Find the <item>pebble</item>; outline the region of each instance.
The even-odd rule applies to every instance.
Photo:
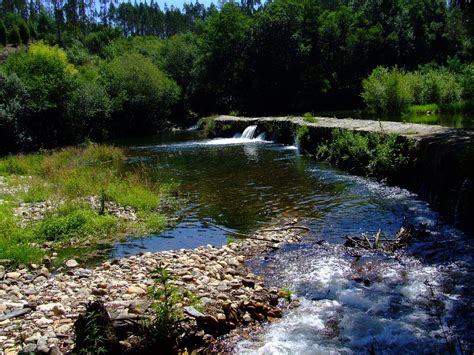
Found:
[[[79,265],[77,261],[73,259],[69,259],[71,260],[67,260],[65,264],[66,264],[67,267],[72,268],[77,267]]]
[[[209,245],[192,250],[182,250],[153,253],[149,252],[125,258],[110,260],[92,269],[80,268],[77,260],[71,259],[65,263],[68,269],[51,274],[44,266],[36,265],[29,270],[25,268],[6,273],[4,279],[0,281],[0,316],[18,311],[18,316],[0,322],[0,349],[7,348],[40,352],[67,352],[73,350],[73,325],[78,316],[83,312],[87,303],[99,299],[103,301],[109,313],[125,318],[146,316],[150,302],[147,292],[148,287],[154,284],[152,272],[159,265],[165,265],[172,276],[172,284],[190,290],[200,299],[206,321],[214,326],[230,322],[229,327],[235,327],[238,322],[250,322],[259,317],[246,309],[240,310],[245,301],[257,302],[259,296],[269,300],[270,293],[263,287],[257,276],[249,272],[244,263],[246,259],[259,255],[269,250],[266,242],[247,240],[218,248]],[[298,240],[296,232],[286,232],[276,235],[271,234],[271,239],[290,240]],[[230,321],[224,307],[228,302],[233,302],[232,314],[238,318]],[[269,307],[267,313],[278,317],[282,312]],[[209,334],[207,329],[202,335]],[[261,233],[260,238],[266,235]]]

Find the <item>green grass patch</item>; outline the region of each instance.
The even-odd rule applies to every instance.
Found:
[[[303,115],[303,121],[307,123],[317,123],[318,121],[318,119],[311,113],[308,112]]]
[[[94,144],[89,144],[79,147],[70,147],[53,152],[11,156],[0,159],[0,174],[6,176],[5,183],[10,186],[28,186],[27,190],[19,189],[14,195],[5,194],[4,203],[0,205],[0,259],[10,259],[16,266],[20,263],[37,262],[46,252],[39,246],[46,241],[53,241],[55,249],[68,245],[72,242],[79,247],[82,242],[94,242],[110,240],[122,232],[156,233],[166,227],[166,217],[158,211],[163,197],[172,195],[176,190],[176,184],[159,184],[157,171],[141,165],[128,165],[123,151],[117,147]],[[32,203],[47,200],[62,201],[61,207],[49,212],[42,220],[25,223],[14,216],[14,210],[21,202]],[[105,206],[108,201],[133,208],[138,217],[138,221],[129,221],[104,212],[100,207],[97,211],[85,202],[89,196],[98,196]],[[27,179],[23,175],[32,176]]]
[[[35,236],[41,239],[51,241],[62,241],[71,239],[96,238],[106,238],[120,230],[120,221],[115,217],[108,215],[99,215],[88,206],[77,204],[69,204],[62,207],[52,213],[40,222],[34,229]]]
[[[44,155],[38,154],[31,154],[27,155],[11,155],[4,158],[0,159],[0,175],[33,175],[38,174],[41,168],[42,163],[44,159]]]
[[[423,105],[413,105],[408,108],[407,113],[411,115],[427,115],[435,113],[440,111],[440,107],[436,104],[427,104]]]

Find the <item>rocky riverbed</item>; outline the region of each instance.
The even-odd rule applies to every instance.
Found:
[[[188,309],[184,322],[189,323],[188,330],[203,340],[201,344],[212,344],[216,337],[242,324],[251,324],[257,321],[270,321],[281,316],[282,311],[278,306],[278,300],[282,295],[277,288],[267,288],[261,278],[251,273],[246,264],[246,260],[262,255],[266,252],[277,249],[282,245],[299,241],[307,230],[292,225],[288,225],[259,231],[250,237],[221,247],[205,246],[192,250],[184,250],[149,253],[107,261],[94,268],[82,268],[73,260],[69,260],[63,268],[52,273],[44,267],[36,265],[26,268],[9,272],[0,269],[0,349],[8,354],[23,351],[56,354],[72,350],[74,343],[74,323],[90,301],[102,301],[115,324],[130,322],[151,316],[149,309],[150,301],[147,291],[154,283],[152,273],[159,267],[165,267],[173,277],[172,283],[181,288],[189,290],[200,299],[203,311],[195,315],[192,309]],[[126,338],[120,342],[124,350],[132,345]]]

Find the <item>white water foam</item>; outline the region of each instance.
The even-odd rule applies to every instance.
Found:
[[[443,267],[423,264],[415,258],[406,256],[402,258],[384,257],[356,261],[353,257],[347,255],[341,246],[328,245],[298,258],[291,254],[283,257],[280,261],[284,267],[282,273],[283,283],[290,286],[301,300],[300,307],[289,311],[282,320],[267,326],[263,335],[256,341],[241,341],[234,350],[239,354],[344,354],[376,352],[385,354],[400,353],[442,353],[447,350],[445,337],[456,341],[453,319],[460,323],[462,328],[463,321],[454,312],[458,305],[461,291],[454,289],[446,292],[454,273],[459,276],[457,281],[466,285],[469,272],[454,264]],[[359,278],[370,280],[369,284],[360,282]],[[465,315],[465,322],[469,322],[469,316]],[[449,322],[454,328],[448,328]]]

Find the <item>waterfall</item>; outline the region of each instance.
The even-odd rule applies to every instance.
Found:
[[[244,139],[253,139],[254,137],[255,132],[257,128],[257,125],[253,125],[245,128],[244,132],[242,134],[241,138]]]

